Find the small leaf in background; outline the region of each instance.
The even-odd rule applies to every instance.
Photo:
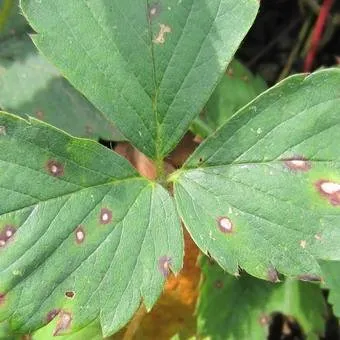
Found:
[[[244,66],[238,61],[235,58],[229,65],[227,70],[212,94],[200,115],[193,123],[191,128],[194,133],[204,138],[208,136],[205,130],[200,129],[201,123],[208,127],[211,131],[215,131],[219,127],[223,125],[235,112],[247,104],[258,95],[267,89],[266,83],[264,81],[260,76],[255,76]]]
[[[282,283],[272,283],[260,280],[243,273],[237,278],[226,273],[215,263],[205,257],[201,257],[201,264],[203,279],[201,285],[197,313],[198,334],[203,338],[207,337],[216,340],[233,340],[246,339],[263,340],[267,338],[272,319],[273,313],[281,313],[290,319],[294,319],[301,327],[308,340],[316,340],[324,333],[326,308],[321,289],[315,284],[288,279]]]
[[[340,317],[340,261],[321,261],[320,264],[322,269],[324,282],[325,282],[325,288],[329,289],[328,302],[332,305],[334,314],[335,316]]]
[[[111,118],[122,133],[141,151],[151,158],[161,159],[173,149],[187,130],[193,118],[200,112],[243,38],[250,27],[256,15],[259,5],[257,0],[198,0],[182,1],[174,0],[148,1],[122,0],[104,1],[79,1],[21,0],[21,6],[29,21],[38,34],[32,38],[40,49],[54,63],[76,88],[86,95],[107,117]]]
[[[4,110],[10,111],[22,116],[29,115],[45,121],[55,126],[76,136],[92,138],[96,139],[100,137],[109,140],[123,140],[122,136],[106,118],[85,98],[68,83],[53,66],[48,63],[38,52],[29,38],[24,35],[19,38],[12,38],[1,43],[0,48],[0,107]]]
[[[24,18],[19,12],[19,0],[0,0],[0,42],[6,39],[15,35],[20,35],[25,32],[28,28],[28,24]]]
[[[137,310],[142,300],[149,311],[162,292],[163,284],[171,271],[178,272],[182,266],[183,248],[182,229],[172,199],[163,187],[139,176],[127,161],[110,150],[93,141],[74,138],[46,124],[34,119],[27,121],[13,115],[0,113],[0,198],[2,202],[0,209],[0,249],[1,255],[0,270],[1,274],[0,289],[0,320],[10,319],[10,324],[14,331],[24,333],[32,331],[55,319],[57,323],[54,333],[58,335],[81,329],[99,316],[104,336],[110,335],[125,325]]]
[[[309,280],[319,280],[321,273],[318,260],[340,260],[340,254],[340,198],[339,194],[340,176],[340,97],[338,89],[340,82],[340,69],[327,69],[308,76],[302,75],[292,76],[261,95],[236,114],[214,134],[202,143],[180,170],[172,175],[175,188],[175,197],[180,215],[195,242],[204,253],[209,253],[224,268],[232,274],[237,273],[239,266],[254,276],[275,281],[276,271],[291,276]]]

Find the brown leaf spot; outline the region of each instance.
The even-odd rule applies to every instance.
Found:
[[[106,208],[102,208],[100,214],[100,223],[103,224],[107,224],[111,222],[112,220],[112,211]]]
[[[222,280],[216,280],[214,283],[215,288],[219,289],[223,288],[223,284],[224,285]]]
[[[73,291],[67,291],[66,293],[65,291],[65,296],[70,299],[73,299],[75,295],[75,292]]]
[[[301,274],[303,275],[299,275],[298,278],[299,280],[304,281],[318,282],[322,281],[322,278],[320,276],[312,274]]]
[[[4,126],[0,126],[0,136],[6,136],[7,132],[6,131],[6,127]]]
[[[49,160],[46,164],[46,168],[50,175],[51,175],[55,177],[59,177],[64,175],[64,167],[61,163],[56,161],[57,160]]]
[[[155,38],[153,40],[154,43],[157,44],[164,44],[165,40],[165,37],[167,33],[171,33],[171,27],[167,25],[163,24],[160,24],[160,28],[159,32]]]
[[[61,309],[54,309],[49,312],[48,313],[46,317],[46,323],[49,323],[50,322],[59,314],[60,310]]]
[[[72,317],[71,313],[61,310],[59,314],[59,319],[56,326],[53,336],[56,336],[60,334],[65,330],[70,327],[70,325],[72,321]]]
[[[219,230],[224,233],[232,233],[233,231],[233,224],[229,218],[224,216],[217,218],[217,222]]]
[[[296,171],[306,172],[310,170],[311,168],[311,162],[310,162],[303,157],[301,156],[296,156],[296,157],[289,159],[284,160],[285,165],[291,170],[294,171],[298,172]]]
[[[338,183],[328,180],[320,180],[315,183],[315,186],[319,193],[325,198],[334,206],[339,206],[340,204],[340,183]]]
[[[0,293],[0,306],[4,304],[5,302],[5,294],[4,293]]]
[[[268,315],[264,314],[262,314],[259,319],[259,324],[263,327],[265,327],[269,325],[270,321],[270,317]]]
[[[93,128],[91,126],[87,125],[85,127],[85,134],[88,136],[92,136],[93,132]]]
[[[267,279],[272,282],[275,283],[280,281],[278,277],[278,274],[275,268],[274,267],[270,267],[268,270],[267,275]]]
[[[82,225],[79,225],[75,231],[75,233],[76,243],[81,244],[85,239],[85,232]]]
[[[12,238],[16,231],[16,228],[12,225],[6,225],[2,231],[0,233],[0,248],[5,246],[10,239]]]
[[[24,335],[20,338],[23,340],[32,340],[32,338],[33,340],[32,335],[27,334],[25,335]]]
[[[249,80],[248,76],[246,75],[244,75],[244,77],[243,75],[241,79],[246,82],[250,81]]]
[[[41,110],[38,110],[38,112],[37,110],[35,114],[36,118],[37,118],[41,120],[45,119],[44,118],[44,114]]]
[[[170,272],[170,268],[172,260],[171,257],[167,256],[163,256],[159,258],[158,264],[158,268],[161,273],[165,278],[169,276]]]

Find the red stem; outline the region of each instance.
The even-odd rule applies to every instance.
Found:
[[[304,67],[304,72],[310,72],[312,68],[316,54],[324,29],[329,13],[333,4],[334,0],[324,0],[322,5],[320,9],[319,15],[313,29],[309,50],[305,60]]]

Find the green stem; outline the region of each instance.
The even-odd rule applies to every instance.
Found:
[[[158,159],[155,161],[156,169],[156,178],[159,183],[162,184],[166,183],[166,179],[165,166],[163,159]]]

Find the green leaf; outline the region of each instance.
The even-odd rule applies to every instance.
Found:
[[[28,25],[26,21],[23,16],[19,13],[18,0],[0,0],[0,40],[4,40],[14,35],[19,35],[23,33],[28,29]]]
[[[234,59],[229,65],[227,70],[212,94],[200,115],[193,123],[191,128],[193,132],[205,138],[223,124],[238,110],[248,103],[258,95],[267,89],[267,86],[263,79],[259,76],[255,76],[244,66],[238,60]],[[201,124],[205,124],[208,129],[200,129]]]
[[[329,293],[328,300],[331,305],[332,303],[334,315],[340,317],[340,261],[321,261],[320,264],[322,269],[323,277],[325,283],[325,287],[329,289]]]
[[[194,240],[204,253],[210,253],[222,267],[231,273],[237,272],[239,266],[255,276],[276,281],[277,275],[276,270],[286,275],[315,281],[321,273],[317,259],[340,260],[340,254],[340,153],[339,143],[340,135],[340,69],[327,69],[308,76],[302,75],[292,76],[264,93],[236,114],[221,128],[201,145],[186,163],[183,169],[172,175],[171,180],[175,182],[175,197],[180,215]]]
[[[60,75],[58,71],[39,55],[36,49],[28,37],[23,37],[19,39],[13,38],[3,43],[0,53],[0,106],[4,109],[15,113],[24,116],[28,114],[43,120],[76,136],[82,137],[101,138],[109,140],[121,140],[122,136],[102,114],[85,98],[78,92]]]
[[[320,287],[314,284],[288,279],[284,282],[275,284],[257,279],[243,273],[239,279],[227,274],[218,266],[204,257],[201,261],[201,266],[204,279],[201,284],[199,300],[197,310],[197,318],[198,332],[200,336],[218,340],[223,339],[229,340],[250,339],[257,340],[266,339],[272,314],[277,312],[293,318],[299,323],[308,339],[317,340],[324,332],[325,323],[326,307]]]
[[[265,82],[258,76],[255,77],[249,70],[238,61],[234,59],[228,67],[228,69],[222,78],[203,110],[203,120],[214,130],[215,130],[222,125],[238,110],[248,103],[258,95],[267,89]]]
[[[258,7],[258,0],[161,0],[157,1],[113,0],[78,1],[22,0],[21,6],[30,23],[38,33],[34,38],[35,43],[43,52],[62,72],[73,85],[83,93],[103,112],[114,121],[119,129],[134,145],[151,158],[160,159],[172,150],[187,130],[191,121],[201,110],[240,43],[254,20]]]
[[[16,340],[16,337],[13,335],[8,322],[6,321],[4,322],[0,322],[0,340]]]
[[[0,209],[0,319],[10,319],[12,328],[16,331],[26,333],[37,329],[54,317],[58,319],[57,333],[79,330],[99,316],[104,336],[109,335],[125,325],[139,306],[142,298],[148,310],[152,307],[162,290],[163,283],[170,269],[177,273],[182,266],[183,246],[182,231],[172,200],[163,187],[140,177],[127,161],[108,149],[93,141],[74,138],[46,124],[32,118],[28,122],[11,114],[0,113],[0,198],[2,203]]]
[[[202,111],[199,117],[195,119],[191,126],[193,133],[204,138],[208,137],[211,133],[224,124],[235,112],[248,103],[258,95],[267,89],[267,86],[263,79],[259,76],[255,76],[237,60],[233,59],[229,65],[227,70],[212,94]]]

